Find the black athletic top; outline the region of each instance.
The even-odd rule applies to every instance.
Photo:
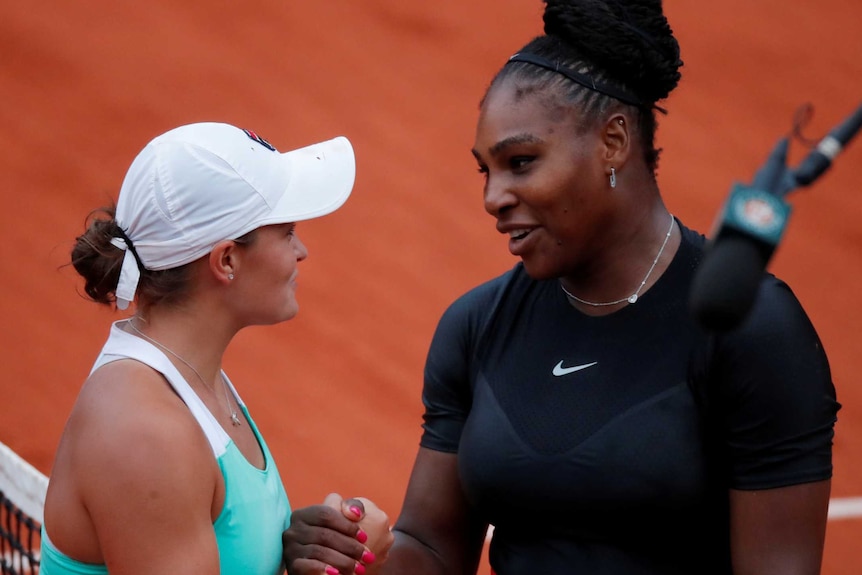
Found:
[[[468,292],[452,304],[439,323],[427,358],[423,396],[425,408],[422,447],[457,454],[463,489],[478,514],[496,527],[490,549],[490,564],[499,575],[556,574],[622,575],[731,574],[728,517],[728,489],[757,490],[830,479],[833,430],[838,408],[827,360],[816,332],[788,286],[765,273],[754,308],[741,327],[728,335],[710,336],[700,330],[688,314],[687,295],[694,271],[701,257],[705,237],[680,225],[682,244],[666,272],[635,304],[603,317],[586,316],[571,306],[557,281],[534,281],[520,263],[507,273]]]

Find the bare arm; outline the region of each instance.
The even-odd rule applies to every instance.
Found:
[[[781,488],[757,491],[746,491],[732,490],[730,494],[730,520],[732,561],[735,575],[816,575],[820,573],[824,543],[831,482],[827,480]]]
[[[151,371],[133,368],[131,375],[120,366],[110,365],[94,374],[70,422],[71,432],[69,442],[72,480],[77,497],[84,509],[101,560],[112,574],[130,575],[152,573],[213,575],[219,572],[218,550],[213,527],[213,513],[218,513],[215,497],[220,475],[209,444],[186,407],[173,393],[166,391],[164,381]]]
[[[478,519],[465,498],[459,478],[456,455],[420,448],[413,469],[401,513],[394,528],[395,542],[381,571],[384,575],[467,575],[476,573],[481,555],[487,524]]]

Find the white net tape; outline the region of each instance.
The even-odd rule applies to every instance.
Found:
[[[8,500],[37,522],[41,524],[43,520],[43,506],[48,484],[48,478],[2,443],[0,443],[0,489]]]

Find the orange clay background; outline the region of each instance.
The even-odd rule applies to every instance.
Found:
[[[245,330],[229,350],[224,364],[268,439],[295,507],[318,502],[330,491],[372,497],[396,517],[420,435],[422,367],[438,316],[456,296],[516,263],[482,206],[481,181],[470,153],[478,103],[490,78],[511,54],[542,29],[540,0],[351,0],[171,1],[5,2],[0,3],[0,228],[3,234],[0,263],[0,439],[47,474],[65,419],[113,320],[123,316],[84,300],[75,271],[63,265],[88,211],[114,198],[131,159],[150,138],[179,124],[220,120],[256,130],[283,151],[343,133],[353,141],[359,163],[354,194],[341,211],[298,228],[310,252],[299,277],[300,316],[285,325]],[[660,185],[669,208],[687,224],[707,232],[734,179],[748,182],[778,138],[788,131],[796,107],[811,101],[817,110],[806,134],[818,139],[862,102],[862,4],[857,0],[725,0],[721,2],[666,1],[666,11],[681,44],[684,64],[681,86],[665,104],[671,113],[660,120]],[[859,333],[862,326],[862,142],[855,141],[816,185],[791,195],[794,217],[769,269],[790,282],[822,335],[843,407],[835,441],[833,497],[862,496],[862,356]],[[829,522],[823,572],[829,575],[862,573],[862,518]],[[804,153],[796,143],[790,161],[797,163]]]

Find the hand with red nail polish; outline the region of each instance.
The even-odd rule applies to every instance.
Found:
[[[378,553],[376,548],[369,548],[360,539],[369,540],[368,530],[385,521],[388,526],[388,520],[370,501],[355,499],[345,500],[339,495],[334,493],[327,496],[322,504],[296,509],[292,512],[290,526],[283,533],[283,556],[288,575],[349,575],[353,573],[360,575],[372,575],[362,560],[369,559]],[[360,521],[369,521],[369,525],[361,529]],[[368,509],[373,510],[373,517],[369,517]]]
[[[388,552],[394,541],[388,516],[378,506],[368,499],[363,497],[357,497],[341,501],[341,510],[345,517],[358,523],[358,528],[355,537],[358,542],[364,544],[366,548],[359,559],[355,572],[359,575],[369,575],[377,570],[387,556]],[[374,563],[374,569],[368,568]]]
[[[385,557],[394,540],[392,535],[388,517],[376,504],[366,498],[358,497],[341,501],[341,508],[345,517],[358,522],[359,528],[356,534],[356,540],[365,545],[369,550],[362,554],[361,562],[367,566],[374,562],[378,555]]]

